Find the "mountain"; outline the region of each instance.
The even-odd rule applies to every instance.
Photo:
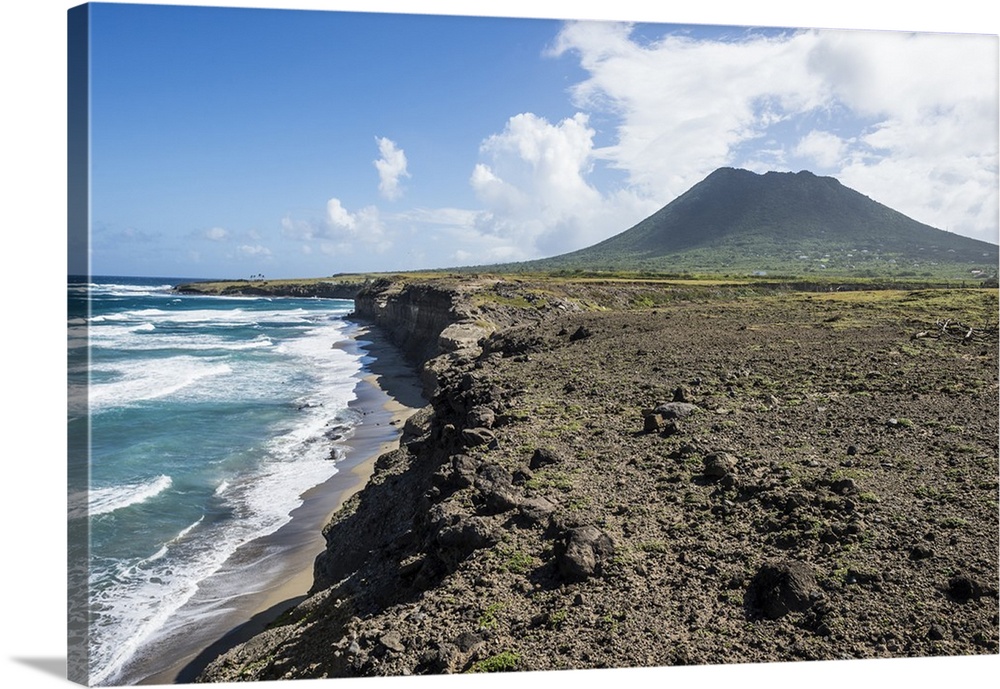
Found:
[[[720,168],[660,210],[627,230],[588,248],[550,258],[503,266],[505,270],[541,271],[562,270],[589,270],[679,272],[778,272],[782,273],[827,272],[833,274],[882,275],[925,275],[967,277],[996,274],[1000,246],[958,235],[922,224],[841,184],[835,178],[818,176],[810,172],[757,174],[743,169]]]

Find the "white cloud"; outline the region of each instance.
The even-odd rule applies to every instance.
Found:
[[[229,237],[229,233],[225,228],[219,227],[212,227],[204,231],[204,237],[213,241],[223,241]]]
[[[396,200],[403,194],[399,186],[400,177],[410,177],[407,168],[407,161],[404,151],[396,146],[394,142],[384,137],[376,138],[381,157],[373,162],[380,177],[379,190],[382,196],[389,200]]]
[[[847,143],[837,136],[825,131],[813,130],[800,139],[793,152],[796,156],[813,160],[820,168],[831,168],[842,162],[846,149]]]
[[[329,225],[327,231],[323,233],[323,237],[355,240],[370,244],[383,242],[386,237],[386,229],[381,220],[379,209],[374,206],[367,206],[354,213],[349,212],[337,198],[331,198],[327,204],[328,221]]]
[[[281,233],[283,237],[298,243],[298,252],[306,257],[318,252],[329,256],[363,258],[372,253],[382,254],[393,248],[395,232],[388,228],[376,206],[367,206],[353,212],[346,207],[339,198],[334,197],[327,200],[324,217],[320,219],[303,220],[287,215],[281,220]]]
[[[350,231],[354,230],[356,226],[355,219],[342,205],[339,199],[335,198],[331,198],[327,203],[327,219],[333,227]]]
[[[296,239],[320,241],[320,250],[329,254],[353,253],[355,246],[362,245],[381,254],[393,246],[391,234],[381,218],[379,209],[375,206],[367,206],[355,212],[349,211],[337,197],[327,200],[325,220],[321,223],[301,223],[301,227],[307,227],[309,232],[286,232],[289,237]]]
[[[612,166],[627,171],[629,182],[639,193],[666,203],[718,167],[731,164],[734,150],[743,143],[763,137],[769,127],[786,120],[791,111],[811,110],[822,102],[823,85],[810,76],[803,56],[815,38],[811,33],[788,37],[752,36],[741,42],[704,41],[673,34],[646,46],[631,40],[628,25],[600,23],[571,23],[563,29],[553,49],[556,55],[573,52],[590,75],[572,89],[577,106],[611,112],[619,118],[615,142],[600,151]]]
[[[988,36],[823,30],[767,35],[749,33],[735,40],[703,40],[675,34],[644,44],[632,38],[632,26],[621,24],[584,22],[567,24],[552,47],[552,55],[575,55],[589,76],[571,90],[577,106],[589,112],[611,114],[617,121],[614,140],[592,154],[626,173],[631,191],[664,204],[724,164],[754,168],[800,164],[825,166],[843,182],[919,220],[996,241],[997,153],[997,38]]]
[[[302,220],[294,219],[290,215],[286,215],[281,221],[281,231],[283,236],[295,240],[308,241],[316,238],[318,233],[316,226],[312,223]]]
[[[257,257],[270,258],[272,254],[271,250],[261,245],[242,245],[238,247],[239,253],[246,256]]]
[[[521,260],[580,248],[622,229],[654,209],[629,193],[604,195],[587,181],[597,158],[593,140],[596,131],[588,125],[588,117],[581,112],[554,125],[531,112],[510,117],[503,132],[487,137],[479,151],[489,161],[475,165],[469,181],[485,209],[475,217],[476,228],[483,233],[503,241],[484,250],[484,260]]]
[[[852,187],[925,223],[997,241],[997,78],[995,37],[940,36],[851,31],[752,31],[709,39],[675,32],[654,40],[634,36],[631,25],[603,22],[567,23],[554,43],[550,55],[576,58],[587,76],[569,90],[576,113],[557,122],[528,111],[510,116],[502,130],[483,139],[468,178],[480,208],[417,208],[385,215],[374,205],[355,210],[340,198],[330,198],[320,219],[282,221],[283,235],[301,242],[301,250],[358,260],[405,244],[409,249],[396,260],[410,268],[426,260],[436,266],[522,260],[572,251],[621,232],[668,203],[718,167],[730,165],[758,171],[807,169],[835,176]],[[375,138],[381,155],[375,162],[382,197],[395,201],[402,196],[401,180],[409,176],[405,152],[388,138]]]

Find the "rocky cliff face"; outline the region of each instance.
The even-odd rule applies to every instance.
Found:
[[[399,449],[379,457],[368,486],[345,503],[324,530],[327,548],[316,560],[311,595],[261,634],[210,663],[199,682],[329,677],[997,653],[996,473],[997,381],[996,296],[966,291],[949,297],[957,319],[988,324],[970,341],[910,337],[940,296],[917,292],[880,299],[878,312],[858,311],[851,300],[772,295],[752,300],[701,297],[654,308],[575,311],[549,292],[516,290],[508,285],[408,284],[372,283],[357,297],[358,315],[374,321],[423,366],[431,403],[405,424]],[[920,376],[888,374],[918,366]],[[510,304],[527,304],[515,318]],[[628,289],[615,285],[615,300]]]
[[[364,281],[355,280],[267,281],[256,281],[238,280],[240,281],[192,283],[180,285],[176,288],[178,292],[186,294],[207,294],[253,296],[266,296],[312,298],[353,299],[368,283]]]
[[[553,582],[580,582],[598,574],[614,553],[614,544],[604,531],[588,521],[555,515],[557,504],[525,487],[532,470],[526,465],[513,471],[482,456],[497,445],[496,429],[511,423],[517,387],[496,385],[492,379],[478,375],[483,355],[498,361],[527,346],[522,339],[489,338],[492,328],[473,316],[505,318],[504,309],[474,307],[461,291],[447,287],[379,281],[363,289],[356,297],[356,317],[374,322],[416,363],[420,362],[432,403],[407,420],[398,450],[381,455],[364,490],[351,498],[322,531],[328,546],[316,559],[310,596],[281,620],[279,625],[212,662],[199,681],[317,676],[350,676],[410,672],[383,665],[390,655],[408,665],[419,672],[459,672],[480,656],[490,633],[462,633],[449,624],[440,629],[440,639],[420,650],[395,622],[401,607],[412,622],[438,617],[434,601],[444,581],[477,552],[500,545],[513,519],[522,529],[543,530],[556,558]],[[530,461],[535,469],[561,463],[565,458],[556,450],[539,447]],[[414,602],[430,591],[428,612],[421,612]],[[279,662],[260,667],[261,656],[280,657]],[[301,624],[312,627],[308,634],[299,634]],[[301,675],[304,665],[314,668]]]
[[[382,278],[367,286],[355,295],[355,317],[373,322],[398,346],[412,363],[420,364],[440,354],[439,336],[450,325],[468,319],[467,309],[463,305],[458,291],[447,287],[415,283],[402,283]]]
[[[430,399],[436,391],[438,373],[448,368],[457,360],[478,354],[480,340],[490,334],[494,326],[468,298],[466,289],[445,282],[425,283],[405,282],[382,279],[365,286],[355,297],[355,318],[375,324],[402,352],[409,362],[420,370],[426,395]]]

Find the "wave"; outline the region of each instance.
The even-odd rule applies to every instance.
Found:
[[[181,530],[168,544],[172,544],[180,541],[194,529],[200,524],[204,521],[204,514],[198,520]]]
[[[269,336],[261,334],[252,339],[225,338],[209,333],[162,333],[154,324],[145,324],[140,326],[104,326],[90,330],[89,342],[93,348],[100,350],[154,351],[167,350],[208,351],[212,350],[227,351],[239,351],[269,347],[274,343]],[[88,341],[77,338],[74,342],[79,343]]]
[[[310,317],[316,316],[316,312],[302,308],[288,309],[254,309],[236,308],[174,309],[168,310],[153,308],[146,308],[94,315],[89,319],[89,323],[96,324],[107,322],[135,321],[144,322],[184,324],[211,324],[216,327],[238,326],[265,321],[271,323],[310,323]]]
[[[181,610],[242,545],[275,532],[290,521],[292,512],[303,503],[302,495],[312,487],[322,484],[338,471],[330,456],[339,457],[343,452],[331,444],[331,437],[323,432],[335,427],[340,438],[350,437],[354,425],[362,420],[359,414],[346,408],[346,400],[343,407],[323,406],[307,407],[295,416],[295,424],[266,444],[260,464],[251,472],[218,480],[211,495],[232,515],[224,520],[207,520],[202,516],[152,555],[122,568],[121,563],[108,563],[104,573],[93,573],[99,578],[114,584],[97,592],[91,605],[108,624],[97,628],[94,649],[95,670],[91,679],[96,684],[115,683],[133,660],[155,651],[161,641],[214,610],[215,600],[199,603],[185,613]],[[342,400],[350,396],[341,389]]]
[[[70,504],[69,515],[71,519],[107,514],[148,500],[169,489],[172,484],[172,479],[164,474],[147,481],[132,483],[116,486],[93,489],[87,493],[78,493],[70,496]]]
[[[289,522],[291,512],[302,503],[301,494],[337,473],[332,462],[307,462],[271,462],[255,475],[228,487],[220,498],[233,510],[233,519],[212,524],[199,530],[199,536],[185,538],[203,519],[188,526],[151,556],[125,563],[112,561],[91,569],[94,594],[91,599],[91,608],[98,621],[92,629],[94,634],[92,683],[99,685],[115,684],[132,660],[147,648],[158,648],[156,639],[186,625],[196,624],[200,613],[196,610],[192,617],[174,618],[180,609],[191,600],[204,581],[219,571],[240,546],[274,532]]]
[[[179,297],[172,291],[167,299],[147,298],[135,287],[135,299],[94,295],[92,317],[76,334],[77,342],[89,337],[89,399],[84,392],[82,412],[89,403],[92,413],[93,430],[110,443],[100,472],[129,477],[129,465],[117,466],[119,460],[143,464],[163,476],[96,491],[69,509],[74,516],[99,515],[152,499],[172,486],[168,493],[134,511],[138,520],[125,532],[114,518],[95,518],[90,563],[92,638],[91,681],[102,685],[125,679],[143,657],[161,653],[171,634],[186,634],[227,599],[206,603],[194,595],[221,580],[216,573],[246,566],[240,546],[278,530],[291,519],[305,492],[332,477],[343,451],[334,446],[350,435],[354,418],[347,412],[364,358],[349,348],[336,347],[350,326],[342,320],[351,305],[315,306],[294,300],[263,301],[258,298]],[[135,441],[134,420],[149,413],[162,423],[137,452],[125,452],[114,443]],[[213,422],[173,428],[173,418],[185,424],[202,418],[200,412],[238,415],[232,444]],[[176,462],[154,445],[162,439],[206,450],[203,460]],[[213,434],[207,443],[194,435],[207,425]],[[164,507],[168,500],[184,506],[175,510]]]
[[[132,296],[142,296],[152,294],[173,292],[174,286],[171,284],[145,285],[118,283],[87,283],[85,287],[87,291],[93,294]],[[75,283],[73,288],[78,289],[83,286],[82,283]]]
[[[233,370],[229,363],[191,356],[179,356],[157,361],[153,365],[145,361],[135,361],[93,365],[90,372],[109,374],[115,379],[100,383],[92,381],[89,390],[89,404],[92,412],[111,407],[121,407],[172,395],[204,379],[231,374]]]

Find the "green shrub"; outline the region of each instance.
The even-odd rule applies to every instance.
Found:
[[[515,670],[520,660],[520,654],[508,650],[479,661],[472,665],[469,672],[473,673],[494,672],[507,672]]]

